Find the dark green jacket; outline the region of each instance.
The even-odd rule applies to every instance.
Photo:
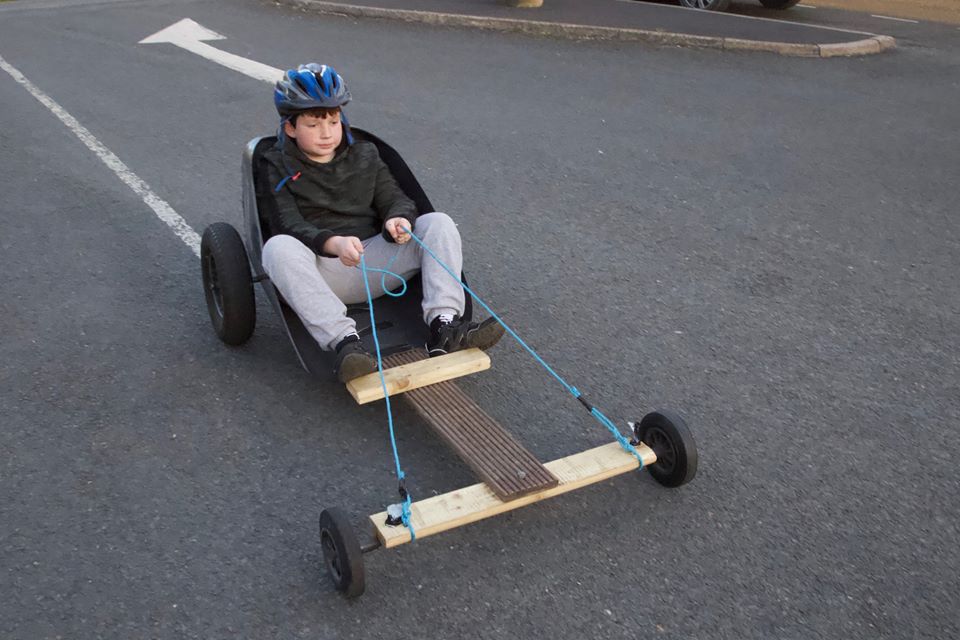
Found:
[[[276,211],[269,221],[271,234],[285,234],[295,237],[318,254],[323,255],[322,246],[331,236],[355,236],[363,240],[383,232],[383,222],[394,217],[403,217],[413,223],[417,215],[416,207],[400,188],[372,143],[359,141],[343,149],[328,163],[317,163],[306,157],[289,138],[280,149],[280,142],[263,155],[267,163],[269,184],[276,202]],[[291,176],[277,192],[277,187],[287,176]],[[386,232],[383,237],[392,240]]]

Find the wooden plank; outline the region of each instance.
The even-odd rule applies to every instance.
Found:
[[[489,369],[491,365],[489,356],[481,350],[476,348],[463,350],[437,357],[424,359],[383,370],[388,394],[392,396],[422,387]],[[347,389],[359,405],[383,399],[384,395],[379,373],[375,372],[350,381],[346,385]]]
[[[557,485],[559,480],[546,469],[536,457],[522,446],[518,440],[487,414],[453,381],[444,381],[423,388],[412,390],[403,396],[430,426],[501,500],[508,501],[530,493],[538,492]],[[411,350],[389,356],[390,366],[409,363],[427,357],[425,350]]]
[[[411,505],[411,522],[418,539],[512,510],[604,480],[639,468],[638,459],[622,449],[619,443],[615,442],[546,463],[544,466],[560,480],[557,486],[510,501],[500,500],[486,484],[481,483],[416,502]],[[369,516],[382,546],[391,548],[411,541],[410,532],[405,526],[390,527],[386,525],[387,512],[385,511]],[[656,454],[643,443],[635,448],[647,466],[656,462]]]

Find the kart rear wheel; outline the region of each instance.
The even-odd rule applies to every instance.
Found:
[[[338,508],[328,508],[321,512],[319,522],[321,546],[328,573],[335,587],[348,598],[359,597],[365,591],[365,581],[362,552],[357,538],[345,512]]]
[[[704,9],[714,11],[726,11],[729,7],[731,0],[680,0],[680,4],[685,7],[689,8]]]
[[[798,4],[800,0],[760,0],[761,4],[766,8],[783,10],[788,9]]]
[[[691,481],[696,475],[698,463],[698,456],[695,442],[691,433],[682,418],[668,411],[659,410],[647,414],[634,428],[636,438],[652,449],[657,454],[657,461],[647,467],[654,479],[662,485],[668,487],[678,487]]]
[[[235,346],[242,344],[250,338],[255,327],[256,311],[252,278],[248,258],[241,238],[236,229],[227,223],[219,222],[206,227],[201,240],[201,266],[206,303],[214,330],[224,343]]]

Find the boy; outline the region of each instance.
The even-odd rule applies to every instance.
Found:
[[[263,269],[322,349],[337,351],[335,373],[342,383],[377,370],[376,361],[360,342],[354,321],[346,316],[346,305],[367,300],[362,271],[357,267],[363,254],[368,268],[387,268],[405,278],[421,272],[423,285],[423,317],[431,332],[426,347],[431,357],[469,347],[490,348],[503,336],[504,328],[492,318],[479,325],[461,320],[465,301],[463,288],[403,229],[410,229],[456,274],[462,271],[461,238],[454,222],[444,213],[435,212],[418,216],[414,203],[403,193],[371,142],[354,142],[342,107],[352,99],[343,80],[332,67],[311,63],[287,72],[275,86],[274,101],[282,122],[277,144],[264,155],[277,204],[277,214],[270,222],[271,238],[263,245]],[[380,276],[368,278],[373,298],[383,295]]]

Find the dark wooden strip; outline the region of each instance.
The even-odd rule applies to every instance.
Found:
[[[544,468],[541,463],[512,436],[483,411],[458,387],[450,380],[405,393],[404,395],[417,412],[494,491],[502,499],[507,500],[556,485],[558,480]],[[394,354],[384,360],[390,367],[413,362],[427,357],[424,351],[419,350]]]
[[[515,471],[519,470],[535,477],[542,468],[539,462],[516,442],[508,433],[504,431],[491,419],[485,414],[476,415],[471,412],[465,416],[464,427],[471,432],[472,439],[477,445],[486,450],[500,462],[508,463],[510,468],[507,475],[512,478],[516,478]]]
[[[503,458],[512,458],[512,469],[503,471],[503,475],[512,480],[518,479],[515,471],[523,471],[528,478],[534,479],[542,467],[537,459],[524,449],[518,449],[518,443],[506,432],[501,429],[486,414],[478,415],[468,412],[462,416],[463,420],[462,428],[467,430],[469,434],[467,441],[472,447],[477,448],[489,457],[495,465],[502,466],[500,463]],[[444,402],[450,402],[452,394],[441,393],[438,389],[438,400]],[[479,438],[480,434],[486,437]],[[532,484],[538,485],[539,481]]]
[[[544,483],[552,485],[553,479],[548,474],[544,474],[536,460],[524,460],[525,456],[518,456],[516,449],[511,450],[504,441],[497,442],[489,437],[489,429],[485,434],[475,424],[475,420],[467,420],[460,426],[461,432],[453,431],[448,426],[443,429],[444,435],[459,440],[452,443],[462,452],[469,456],[474,451],[475,462],[483,466],[513,486],[508,489],[522,490],[526,488],[536,488]],[[472,440],[463,438],[463,430],[474,431]],[[518,471],[524,473],[518,476]],[[496,446],[491,446],[492,441]]]
[[[489,430],[484,442],[503,453],[510,453],[518,457],[518,462],[524,462],[533,470],[541,469],[543,465],[531,454],[521,447],[512,435],[501,428],[486,413],[475,414],[471,412],[466,415],[470,423],[485,422],[494,428]],[[459,398],[450,396],[460,396],[464,399],[468,399],[459,388],[453,386],[454,394],[444,394],[443,399],[455,401]]]
[[[502,429],[485,413],[466,412],[460,416],[463,420],[462,428],[467,431],[466,442],[480,447],[480,450],[490,454],[495,463],[504,456],[513,456],[514,467],[526,467],[521,469],[528,474],[535,473],[542,468],[538,460],[521,447],[513,437]],[[448,403],[461,402],[466,398],[462,391],[453,385],[452,389],[438,389],[434,403]],[[516,478],[514,473],[507,473],[508,478]],[[485,437],[479,439],[480,434]]]
[[[485,425],[477,425],[475,417],[468,414],[460,416],[463,421],[456,429],[446,420],[438,420],[434,409],[438,398],[416,398],[415,404],[422,408],[421,415],[434,426],[464,460],[473,467],[480,466],[475,471],[483,477],[483,470],[492,475],[496,485],[501,486],[504,493],[513,494],[524,489],[499,462],[498,458],[509,453],[503,450],[491,451],[484,447],[482,442],[477,442],[475,437],[471,438],[465,435],[483,428]]]
[[[484,440],[485,444],[491,445],[498,453],[503,454],[510,452],[511,446],[504,446],[504,438],[497,438],[497,430],[491,430],[492,422],[487,415],[478,415],[470,410],[451,417],[454,419],[459,418],[462,422],[462,426],[467,432],[464,438],[465,442],[477,441],[477,437],[470,437],[481,431],[491,431]],[[430,407],[437,415],[445,408],[452,406],[459,406],[463,404],[463,398],[460,394],[449,393],[447,388],[437,388],[433,394],[423,394],[418,399],[422,401],[425,407]],[[440,407],[440,412],[435,408]]]

